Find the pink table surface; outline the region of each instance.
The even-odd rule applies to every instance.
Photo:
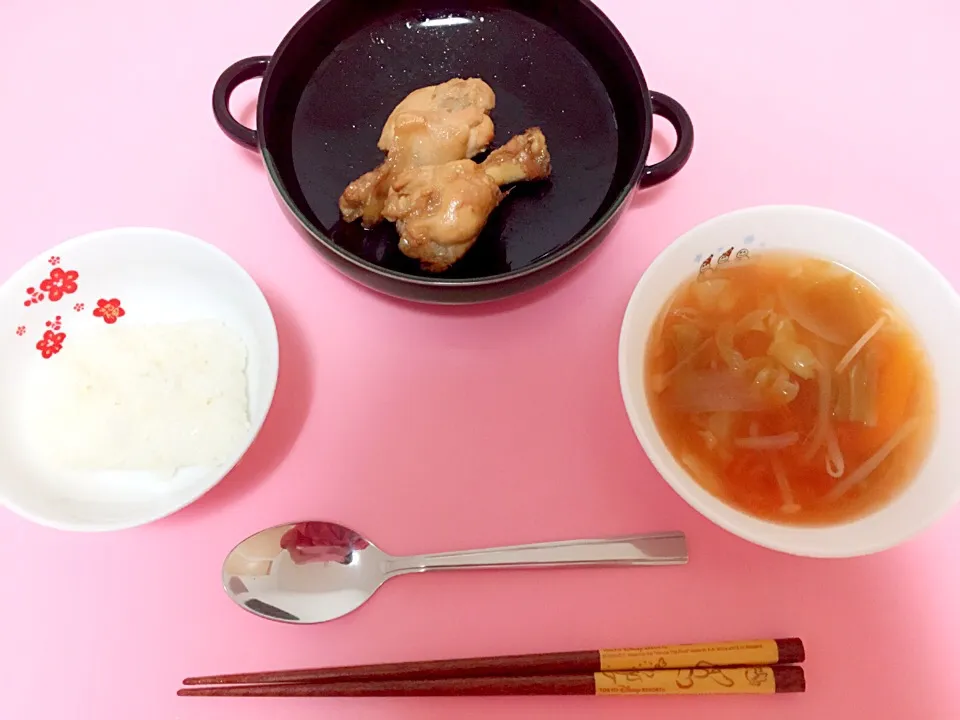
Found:
[[[651,87],[670,93],[687,106],[697,128],[696,150],[687,168],[664,188],[638,195],[623,222],[583,269],[532,296],[480,309],[430,309],[385,299],[356,286],[325,265],[284,221],[258,158],[225,139],[210,116],[210,91],[219,72],[237,58],[271,51],[312,0],[232,0],[63,3],[5,0],[0,8],[3,165],[0,175],[0,273],[7,275],[45,247],[89,230],[121,225],[159,225],[190,232],[225,249],[253,274],[274,307],[282,349],[279,388],[263,433],[239,467],[206,498],[169,519],[133,531],[102,535],[62,535],[0,511],[3,574],[0,583],[0,716],[6,720],[197,720],[207,718],[487,719],[680,718],[960,718],[960,699],[952,650],[960,641],[960,510],[908,545],[875,557],[833,562],[798,559],[757,548],[719,530],[683,503],[655,474],[632,434],[620,401],[616,362],[618,329],[629,294],[650,260],[678,234],[713,215],[753,204],[791,202],[831,206],[875,221],[912,243],[956,283],[960,280],[957,203],[960,109],[956,87],[960,9],[945,0],[912,3],[811,0],[804,3],[605,0],[602,4],[635,49]],[[778,698],[245,700],[181,699],[173,694],[184,675],[222,671],[788,635],[802,635],[808,646],[808,694]],[[367,533],[389,552],[402,553],[679,528],[688,532],[692,559],[687,567],[646,570],[434,575],[391,581],[362,611],[325,626],[294,627],[266,622],[234,608],[219,586],[220,561],[236,540],[269,524],[312,517],[341,521]]]

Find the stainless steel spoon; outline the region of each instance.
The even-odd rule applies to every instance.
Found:
[[[231,551],[223,565],[223,585],[228,595],[241,607],[262,617],[292,623],[305,624],[327,622],[359,608],[387,580],[398,575],[434,570],[608,566],[640,566],[685,564],[688,558],[685,537],[681,532],[660,533],[601,540],[587,540],[547,543],[406,557],[391,557],[355,532],[335,523],[317,521],[282,525],[266,529],[244,540]]]

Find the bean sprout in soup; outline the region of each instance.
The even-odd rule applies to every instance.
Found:
[[[848,521],[880,509],[913,480],[928,453],[935,423],[934,379],[920,341],[904,316],[868,281],[839,264],[800,255],[770,252],[717,267],[683,283],[666,304],[655,323],[646,350],[646,393],[658,431],[674,457],[706,491],[753,516],[787,524],[818,525]]]

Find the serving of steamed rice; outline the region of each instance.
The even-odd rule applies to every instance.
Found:
[[[200,320],[173,324],[112,326],[69,337],[61,353],[43,366],[44,373],[32,406],[47,458],[57,465],[74,470],[128,470],[172,472],[185,467],[219,465],[229,461],[244,444],[250,431],[246,372],[247,348],[239,334],[217,321]]]

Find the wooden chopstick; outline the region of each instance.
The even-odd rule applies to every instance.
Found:
[[[270,683],[335,683],[387,680],[440,680],[444,679],[486,677],[579,675],[588,676],[598,672],[677,668],[767,666],[797,663],[804,661],[804,646],[799,638],[630,648],[427,661],[204,676],[185,678],[184,685],[216,685]]]
[[[218,686],[181,688],[177,694],[183,696],[300,697],[375,697],[446,696],[559,695],[668,695],[767,694],[805,692],[805,679],[802,667],[795,665],[757,666],[734,668],[707,667],[691,669],[669,669],[544,676],[458,678],[439,680],[403,680],[318,684],[282,684]]]

